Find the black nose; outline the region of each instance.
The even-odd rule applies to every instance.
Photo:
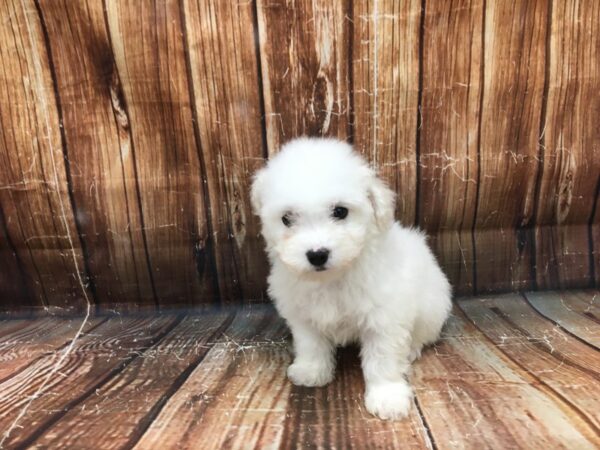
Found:
[[[329,254],[329,249],[321,248],[317,250],[309,250],[306,254],[308,260],[313,266],[317,267],[321,267],[327,262]]]

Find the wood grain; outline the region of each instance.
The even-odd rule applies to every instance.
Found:
[[[462,448],[595,448],[599,443],[597,429],[568,409],[569,405],[508,358],[471,324],[459,315],[453,315],[441,340],[432,351],[426,352],[414,368],[413,382],[424,416],[439,449]]]
[[[135,303],[154,303],[153,282],[145,246],[145,238],[139,200],[135,164],[135,151],[131,137],[131,128],[105,22],[102,3],[97,1],[81,2],[41,0],[39,5],[48,37],[56,80],[57,92],[70,169],[70,179],[79,226],[86,246],[90,273],[94,281],[97,302],[116,303],[125,300]]]
[[[350,37],[349,2],[325,2],[313,0],[257,0],[257,13],[266,121],[266,129],[268,153],[273,154],[287,141],[300,135],[319,136],[331,136],[345,139],[349,136],[350,112],[350,79],[349,47]]]
[[[264,282],[268,266],[263,250],[258,219],[252,212],[249,197],[251,175],[264,164],[263,153],[267,146],[263,139],[262,106],[259,59],[255,37],[253,2],[237,3],[202,0],[185,0],[182,7],[185,20],[186,51],[189,56],[189,68],[194,96],[194,108],[205,166],[204,172],[211,210],[211,219],[220,291],[223,302],[255,301],[264,297]]]
[[[7,310],[11,311],[18,309],[23,305],[34,303],[41,305],[42,301],[36,301],[35,296],[28,282],[27,276],[16,248],[9,235],[1,204],[0,205],[0,311]]]
[[[26,367],[41,356],[57,350],[69,343],[76,334],[82,319],[70,319],[49,318],[38,321],[18,321],[27,325],[0,335],[0,383]],[[86,322],[83,333],[88,333],[105,320],[105,318],[93,318]],[[0,325],[0,329],[4,332],[4,327]]]
[[[600,5],[595,1],[579,0],[574,2],[554,2],[552,9],[552,30],[549,41],[548,98],[542,133],[543,168],[538,199],[537,222],[539,226],[536,230],[536,280],[539,288],[589,287],[592,280],[588,224],[592,219],[600,173],[600,129],[595,118],[600,114],[600,98],[597,94],[600,83]]]
[[[140,441],[136,448],[256,448],[394,448],[400,445],[410,448],[427,448],[427,436],[417,412],[413,411],[409,420],[399,423],[383,422],[369,415],[362,407],[364,386],[356,351],[343,351],[339,359],[338,378],[327,388],[314,389],[293,387],[286,378],[285,370],[290,361],[287,343],[267,340],[263,337],[257,337],[258,341],[246,340],[239,342],[228,339],[226,343],[216,344],[182,387],[171,399]],[[272,334],[268,325],[262,328],[268,334]],[[237,327],[243,326],[244,320],[238,321]]]
[[[531,288],[533,284],[532,259],[532,235],[526,227],[531,225],[534,214],[535,181],[539,169],[538,152],[539,127],[543,101],[549,2],[544,0],[528,1],[517,0],[509,2],[486,1],[484,30],[483,91],[480,121],[479,166],[480,170],[474,235],[478,291],[511,290]]]
[[[31,432],[13,431],[4,442],[5,446],[11,448],[21,445],[25,446],[66,412],[92,393],[143,351],[171,330],[178,321],[176,317],[166,315],[161,317],[143,319],[137,318],[115,318],[101,325],[91,334],[83,336],[75,344],[73,349],[56,369],[56,365],[60,360],[60,352],[53,352],[37,360],[28,367],[0,384],[0,389],[3,393],[0,403],[0,429],[7,431],[14,422],[22,408],[27,408],[18,425],[27,424],[27,429]],[[53,369],[57,370],[54,376],[47,384],[44,391],[32,398],[47,375]]]
[[[360,449],[401,448],[432,449],[433,445],[425,425],[416,406],[412,407],[407,418],[394,422],[383,421],[367,412],[364,406],[364,382],[357,348],[339,350],[336,378],[327,388],[313,389],[293,386],[289,398],[289,412],[285,422],[281,444],[282,448],[345,448]]]
[[[526,298],[539,313],[556,323],[569,332],[595,347],[600,349],[600,330],[598,326],[600,322],[600,312],[597,303],[600,303],[600,293],[596,291],[569,292],[550,292],[538,293],[534,292],[526,293]]]
[[[353,138],[356,149],[365,155],[397,194],[396,216],[406,225],[413,225],[416,219],[417,189],[417,128],[421,123],[419,117],[419,62],[421,2],[412,0],[402,2],[388,1],[353,2],[352,78]]]
[[[478,165],[478,147],[480,103],[483,82],[481,78],[483,13],[483,0],[464,0],[457,2],[427,2],[425,11],[423,39],[423,61],[419,164],[420,164],[418,216],[420,226],[435,237],[431,240],[435,252],[445,264],[446,271],[451,283],[461,295],[473,293],[475,286],[474,253],[472,235],[479,180]]]
[[[257,0],[249,2],[213,2],[206,0],[97,1],[5,0],[0,7],[0,311],[71,313],[95,302],[98,309],[146,309],[205,303],[225,304],[265,302],[267,265],[257,219],[252,215],[248,197],[250,175],[285,142],[299,135],[330,136],[353,142],[397,193],[397,216],[403,224],[424,227],[441,264],[459,294],[539,288],[559,289],[589,287],[600,284],[600,195],[599,100],[600,6],[592,0],[567,2],[456,0],[452,2],[371,0],[351,3],[319,0]]]
[[[335,380],[325,388],[301,388],[292,386],[284,373],[291,359],[288,330],[272,308],[257,306],[242,309],[206,310],[177,317],[164,314],[111,316],[81,337],[58,367],[58,360],[64,348],[56,340],[69,324],[64,319],[48,318],[0,322],[0,350],[6,344],[14,354],[25,354],[18,347],[38,352],[38,358],[0,382],[0,426],[4,432],[52,368],[57,370],[42,395],[34,397],[24,416],[4,443],[7,448],[75,447],[80,448],[370,448],[597,448],[600,444],[598,395],[600,353],[589,343],[554,322],[571,322],[570,315],[596,314],[600,308],[595,302],[596,290],[562,295],[566,307],[554,310],[552,319],[545,318],[520,295],[461,299],[438,344],[426,350],[413,367],[411,381],[417,398],[408,418],[395,422],[380,421],[364,411],[364,385],[357,348],[340,349]],[[552,303],[555,293],[539,296]],[[591,321],[590,330],[598,330],[599,323]],[[47,348],[52,341],[60,346]]]
[[[505,354],[523,369],[549,387],[572,405],[576,405],[579,411],[596,429],[600,431],[600,413],[595,397],[600,390],[600,353],[586,345],[567,333],[550,321],[543,318],[517,294],[482,299],[478,298],[458,302],[460,307],[481,331]]]
[[[131,136],[135,150],[135,164],[150,265],[157,297],[160,303],[189,304],[214,301],[218,299],[215,283],[214,258],[206,213],[208,205],[205,199],[205,186],[202,179],[203,163],[200,154],[200,144],[194,134],[191,95],[186,66],[181,5],[176,0],[138,3],[134,1],[106,2],[106,10],[109,32],[116,65],[131,123]]]
[[[281,321],[277,319],[272,310],[264,310],[254,313],[242,310],[236,315],[234,320],[179,389],[170,399],[138,442],[135,448],[167,448],[173,446],[181,448],[272,448],[271,441],[281,434],[281,425],[284,418],[289,385],[285,379],[285,368],[289,362],[289,355],[286,349],[288,343],[278,339],[282,332]]]
[[[14,252],[27,276],[29,287],[33,292],[30,304],[64,306],[81,305],[84,296],[76,275],[79,270],[85,279],[81,248],[67,186],[67,172],[59,128],[59,118],[48,56],[42,27],[33,1],[3,1],[0,10],[0,64],[1,68],[0,99],[0,205],[7,237],[14,245]]]
[[[171,394],[179,388],[189,374],[203,359],[215,340],[223,331],[226,314],[209,314],[202,316],[188,316],[157,344],[145,351],[123,370],[113,377],[92,395],[73,408],[32,444],[37,447],[50,448],[93,448],[100,439],[107,443],[106,448],[121,448],[130,447],[141,435],[154,419]]]

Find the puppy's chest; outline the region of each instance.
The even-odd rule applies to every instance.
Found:
[[[358,339],[363,322],[367,313],[363,304],[356,302],[354,296],[342,290],[338,291],[316,290],[314,291],[305,293],[308,308],[301,308],[303,315],[322,333],[326,335],[337,344],[341,345]]]

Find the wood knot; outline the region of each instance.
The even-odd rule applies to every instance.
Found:
[[[117,72],[114,69],[112,72],[109,89],[112,107],[115,115],[116,120],[120,128],[127,130],[129,129],[129,122],[125,107],[125,103],[124,96]]]

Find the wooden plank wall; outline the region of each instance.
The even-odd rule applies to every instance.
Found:
[[[286,141],[301,134],[333,136],[353,142],[398,193],[397,216],[404,224],[424,227],[458,294],[525,289],[584,287],[600,282],[600,126],[600,5],[594,0],[563,2],[547,0],[462,0],[439,2],[422,0],[341,2],[318,0],[258,0],[238,3],[203,0],[102,1],[6,0],[0,5],[0,307],[20,306],[80,308],[86,304],[183,305],[263,301],[267,267],[256,220],[247,201],[251,174]]]

